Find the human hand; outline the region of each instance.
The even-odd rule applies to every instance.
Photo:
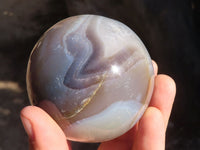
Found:
[[[149,106],[140,120],[132,129],[125,134],[113,140],[101,143],[98,150],[108,150],[112,149],[117,150],[164,150],[165,146],[165,134],[175,95],[176,89],[174,81],[170,77],[166,75],[157,75],[157,65],[154,61],[153,63],[156,76],[155,79],[155,85],[154,90],[151,101]],[[71,150],[70,145],[65,136],[63,132],[54,120],[44,111],[38,107],[34,106],[26,106],[21,112],[21,118],[26,131],[29,137],[30,149],[45,150]]]

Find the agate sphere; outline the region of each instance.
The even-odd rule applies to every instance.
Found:
[[[151,98],[154,84],[154,73],[151,59],[144,45],[137,35],[128,27],[118,21],[101,16],[91,15],[81,15],[68,18],[59,22],[49,29],[38,41],[33,49],[29,59],[27,71],[27,88],[29,97],[31,104],[43,108],[58,124],[62,129],[69,140],[84,142],[100,142],[110,140],[123,134],[133,127],[135,123],[139,120],[147,107]]]

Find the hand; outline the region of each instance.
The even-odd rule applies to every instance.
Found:
[[[176,89],[174,81],[170,77],[166,75],[157,75],[155,78],[155,85],[153,95],[149,106],[140,120],[132,129],[125,134],[111,141],[101,143],[98,150],[108,150],[112,149],[117,150],[165,150],[165,134],[175,95]],[[34,106],[26,106],[21,112],[21,116],[22,122],[27,133],[29,137],[30,149],[45,150],[71,150],[70,145],[65,136],[63,132],[53,119],[44,111],[38,107]],[[155,74],[157,74],[157,66],[155,62],[153,62],[154,66]]]

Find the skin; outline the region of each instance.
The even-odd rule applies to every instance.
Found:
[[[98,150],[108,150],[112,149],[119,150],[165,150],[165,135],[168,122],[174,100],[176,91],[176,86],[174,80],[170,77],[166,75],[157,75],[158,68],[155,62],[153,61],[154,68],[156,77],[155,78],[155,85],[154,90],[151,101],[149,106],[140,120],[134,127],[125,134],[113,140],[101,143]],[[70,144],[67,140],[63,132],[53,119],[44,111],[38,107],[34,106],[28,106],[23,108],[21,112],[21,119],[29,138],[30,148],[32,150],[71,150]]]

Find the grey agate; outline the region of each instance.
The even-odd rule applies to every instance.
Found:
[[[154,73],[151,59],[144,45],[135,33],[129,28],[123,24],[115,20],[100,16],[90,15],[81,15],[68,18],[59,22],[52,27],[42,36],[33,49],[29,61],[27,71],[27,88],[29,97],[31,104],[39,106],[49,113],[60,126],[63,130],[67,138],[71,140],[83,142],[100,142],[110,140],[123,134],[133,127],[143,114],[149,103],[152,94],[154,83]]]

